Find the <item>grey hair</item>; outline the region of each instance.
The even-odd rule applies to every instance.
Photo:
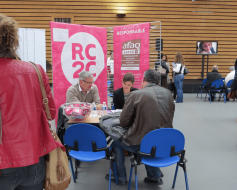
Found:
[[[218,70],[218,66],[216,65],[215,65],[211,68],[214,70]]]
[[[235,70],[235,68],[236,67],[232,66],[228,69],[231,71]]]
[[[79,80],[85,80],[87,78],[92,78],[93,76],[93,74],[87,71],[82,71],[79,75]]]
[[[143,77],[144,75],[144,80],[149,83],[155,83],[157,85],[159,84],[160,74],[153,69],[149,69],[145,71]]]

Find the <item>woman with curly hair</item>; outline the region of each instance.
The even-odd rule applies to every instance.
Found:
[[[172,63],[173,67],[174,77],[174,82],[177,92],[177,97],[176,101],[173,102],[178,103],[182,103],[183,101],[183,87],[184,73],[183,66],[185,63],[185,62],[181,53],[179,53],[179,52],[175,54],[175,62]]]
[[[26,189],[43,190],[45,178],[45,167],[44,156],[56,148],[56,145],[50,131],[44,109],[40,85],[37,74],[33,66],[29,63],[22,61],[20,61],[17,55],[17,50],[19,45],[18,28],[17,22],[13,19],[4,15],[0,14],[0,100],[0,182],[1,190],[18,189]],[[43,68],[39,65],[38,65],[46,91],[50,112],[52,119],[55,119],[55,105],[48,81],[48,78]]]

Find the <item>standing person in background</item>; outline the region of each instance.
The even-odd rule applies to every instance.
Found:
[[[115,109],[123,109],[124,104],[130,92],[137,90],[138,90],[137,88],[133,88],[132,85],[134,84],[135,80],[135,78],[133,74],[129,72],[130,73],[126,73],[123,78],[122,88],[120,88],[114,91],[113,100]]]
[[[236,91],[237,89],[237,76],[236,73],[233,81],[230,87],[231,89],[231,91]],[[237,60],[236,58],[235,65],[235,74],[237,71]],[[229,92],[228,97],[229,98],[231,92]]]
[[[166,70],[166,71],[165,75],[161,76],[161,86],[168,89],[167,78],[170,68],[168,67],[165,60],[166,60],[166,56],[167,55],[163,56],[164,54],[161,53],[161,64],[159,58],[155,63],[156,68],[155,68],[157,71],[157,66],[162,65],[160,66]]]
[[[170,70],[170,65],[169,64],[167,55],[162,53],[161,56],[162,56],[162,60],[165,61],[165,62],[167,66],[169,72]],[[170,78],[168,73],[167,76],[167,86],[170,82]]]
[[[182,103],[183,101],[183,88],[184,72],[182,68],[184,64],[185,66],[185,62],[181,53],[180,54],[179,52],[175,54],[175,62],[172,63],[173,67],[174,77],[174,83],[177,90],[177,100],[173,102],[178,103]]]
[[[41,90],[37,74],[34,68],[31,64],[18,59],[17,52],[19,46],[18,25],[16,21],[11,18],[4,15],[0,14],[0,98],[0,190],[7,190],[13,189],[22,190],[30,189],[39,190],[43,190],[45,177],[45,167],[44,156],[56,148],[55,142],[49,129],[47,118],[45,113]],[[37,65],[40,71],[45,88],[50,112],[52,119],[55,119],[55,105],[49,84],[47,76],[43,68],[39,65]]]

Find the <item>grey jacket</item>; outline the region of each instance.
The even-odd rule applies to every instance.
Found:
[[[144,136],[148,133],[156,129],[163,128],[173,128],[173,120],[175,108],[175,105],[170,91],[153,83],[150,83],[145,86],[145,88],[143,89],[131,92],[128,97],[123,108],[123,110],[120,116],[120,120],[121,126],[128,129],[123,139],[122,143],[126,146],[135,145],[139,145]]]

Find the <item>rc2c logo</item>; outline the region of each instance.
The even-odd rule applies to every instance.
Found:
[[[63,48],[61,56],[62,69],[64,74],[67,79],[71,84],[75,84],[78,82],[79,74],[80,72],[84,71],[88,71],[92,73],[93,73],[94,81],[95,81],[103,70],[104,68],[104,55],[103,50],[100,44],[96,38],[92,35],[88,33],[82,32],[73,35],[67,40]]]

